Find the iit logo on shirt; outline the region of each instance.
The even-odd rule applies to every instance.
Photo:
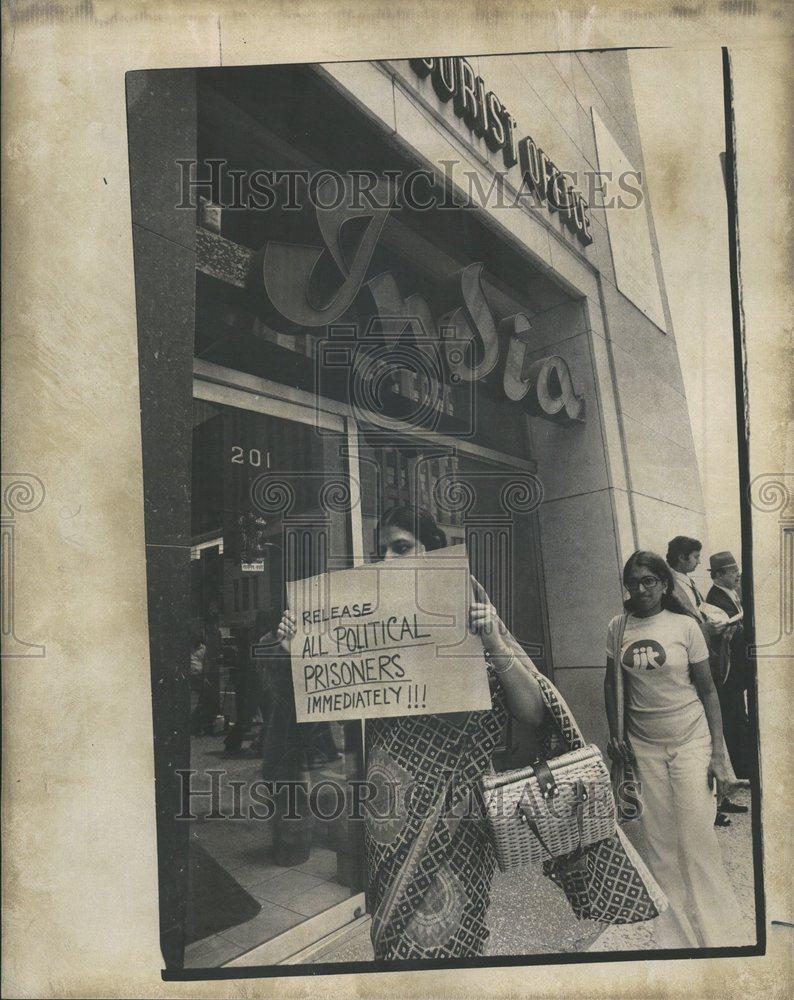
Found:
[[[636,670],[652,670],[662,666],[666,661],[667,657],[664,647],[656,641],[651,639],[644,639],[630,644],[623,653],[622,662],[625,667]]]

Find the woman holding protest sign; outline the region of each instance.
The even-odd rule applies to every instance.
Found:
[[[487,670],[492,700],[491,710],[367,720],[366,726],[367,782],[375,794],[366,822],[365,835],[369,903],[373,914],[373,942],[376,959],[433,958],[480,955],[489,936],[485,920],[496,859],[482,823],[464,813],[471,808],[472,792],[483,773],[491,767],[492,755],[499,742],[508,711],[519,721],[536,728],[544,719],[544,704],[533,667],[521,650],[507,641],[508,633],[480,584],[472,577],[473,595],[469,613],[469,628],[482,638],[484,655],[472,668]],[[417,556],[446,546],[446,534],[427,513],[407,505],[388,510],[377,523],[376,539],[381,560]],[[287,643],[296,632],[294,616],[286,611],[276,634]]]
[[[461,957],[482,954],[488,935],[486,916],[496,859],[476,810],[470,816],[473,788],[489,768],[509,711],[517,720],[535,728],[544,720],[544,703],[533,672],[505,639],[506,631],[482,586],[472,577],[473,592],[468,627],[482,639],[484,655],[471,669],[487,669],[493,708],[484,711],[370,720],[367,725],[367,779],[379,789],[381,801],[394,789],[402,789],[403,812],[380,821],[381,807],[371,812],[365,832],[370,904],[373,914],[372,936],[376,959]],[[444,533],[426,513],[407,506],[387,510],[375,529],[379,555],[384,559],[418,555],[447,545]]]

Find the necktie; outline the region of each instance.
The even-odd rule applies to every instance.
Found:
[[[695,601],[695,606],[698,607],[702,604],[702,599],[693,580],[690,578],[689,582],[692,590]]]

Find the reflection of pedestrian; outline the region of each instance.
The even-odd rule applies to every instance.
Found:
[[[713,825],[714,803],[710,787],[716,784],[720,800],[734,782],[724,743],[720,710],[710,667],[708,649],[698,621],[674,595],[674,577],[668,564],[655,553],[638,551],[629,558],[623,572],[623,582],[629,594],[625,614],[613,618],[608,628],[605,700],[611,738],[608,752],[633,764],[641,790],[642,811],[640,821],[650,869],[670,901],[670,914],[661,925],[670,924],[675,938],[669,945],[710,947],[732,944],[739,927],[738,906],[726,873]],[[628,739],[619,744],[615,671],[621,671],[626,682],[625,727]]]
[[[273,842],[273,859],[276,864],[285,867],[294,867],[308,860],[311,849],[313,823],[304,796],[290,802],[289,788],[301,784],[308,788],[309,779],[307,754],[303,734],[305,727],[297,723],[290,657],[271,632],[260,637],[260,645],[271,647],[269,653],[259,659],[263,696],[261,745],[262,749],[262,776],[265,781],[273,783],[274,812],[271,823]]]
[[[230,661],[230,677],[235,693],[235,718],[224,739],[225,749],[232,754],[239,753],[242,748],[242,742],[247,737],[253,715],[252,671],[248,651],[248,629],[239,629],[234,632],[234,646],[227,647],[225,651]]]
[[[200,697],[204,682],[204,663],[206,652],[206,647],[200,636],[194,636],[191,644],[190,667],[190,685],[192,693],[197,696],[193,701],[193,707],[197,704]]]
[[[302,727],[304,744],[306,748],[308,766],[312,767],[332,763],[340,757],[335,743],[331,726],[329,722],[306,723]]]
[[[235,638],[236,642],[232,673],[232,680],[234,685],[236,710],[235,721],[225,738],[225,749],[232,754],[239,754],[242,749],[242,742],[248,738],[255,714],[258,709],[264,721],[267,715],[268,693],[263,687],[260,665],[252,653],[252,646],[266,628],[270,615],[265,612],[258,612],[254,627],[236,630]],[[261,737],[252,743],[251,749],[260,750]]]
[[[727,676],[718,689],[722,712],[724,736],[734,770],[738,779],[750,779],[752,767],[752,757],[749,720],[747,715],[744,693],[748,684],[748,666],[743,625],[740,621],[730,626],[727,638],[729,655]],[[740,574],[738,565],[730,552],[724,551],[711,555],[710,560],[710,571],[713,583],[707,597],[708,602],[722,609],[730,619],[742,613],[741,599],[737,591]],[[746,812],[748,807],[735,804],[726,799],[720,806],[721,812]]]
[[[198,701],[191,715],[191,734],[212,734],[213,724],[220,708],[220,659],[222,654],[220,632],[218,626],[217,604],[211,601],[205,620],[203,642],[196,638],[204,650],[201,660],[202,670],[195,683],[193,677],[193,657],[199,649],[195,645],[191,661],[191,683],[198,692]]]

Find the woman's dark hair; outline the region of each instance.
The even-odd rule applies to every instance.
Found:
[[[674,568],[678,566],[680,558],[687,559],[693,552],[702,550],[702,544],[699,540],[685,536],[677,536],[669,541],[666,560],[669,565]]]
[[[422,509],[411,505],[399,505],[389,509],[380,517],[375,530],[375,538],[376,550],[380,552],[380,536],[384,530],[391,527],[410,532],[418,541],[422,543],[427,551],[431,551],[445,547],[447,543],[446,534],[436,523],[432,516]]]
[[[630,572],[637,566],[641,566],[647,569],[661,580],[665,588],[661,603],[663,609],[678,614],[695,617],[681,602],[673,593],[674,581],[670,567],[660,555],[647,550],[637,550],[629,558],[624,567],[622,578],[623,583],[626,587]],[[624,608],[628,611],[633,611],[633,602],[631,597],[624,602]]]

